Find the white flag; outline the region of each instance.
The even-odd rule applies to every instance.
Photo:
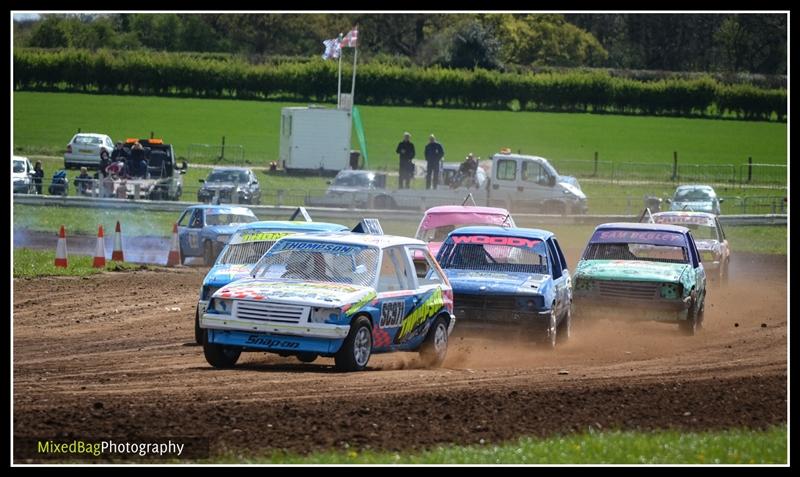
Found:
[[[325,60],[333,58],[339,58],[341,51],[341,47],[340,40],[337,38],[323,41],[325,48],[322,58]]]

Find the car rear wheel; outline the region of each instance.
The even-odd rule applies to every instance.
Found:
[[[340,350],[335,354],[335,362],[336,368],[344,372],[359,371],[365,369],[370,358],[372,347],[372,334],[369,320],[363,316],[355,318],[351,324],[350,331],[344,341]]]
[[[698,311],[697,307],[697,303],[694,301],[687,314],[687,320],[679,322],[680,329],[686,336],[694,336],[702,327],[702,322],[704,310],[704,304],[700,305],[701,307]]]
[[[204,242],[203,252],[204,264],[207,266],[212,266],[215,258],[213,252],[213,243],[208,240]]]
[[[222,369],[234,367],[241,354],[241,350],[232,348],[228,346],[211,343],[208,342],[208,340],[204,340],[203,344],[204,356],[209,364],[216,368],[222,368]]]
[[[426,367],[440,367],[444,361],[447,353],[448,337],[448,326],[444,317],[439,317],[434,322],[420,350],[421,357]]]

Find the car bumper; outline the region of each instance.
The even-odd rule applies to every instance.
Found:
[[[255,332],[236,330],[208,329],[208,341],[212,343],[241,348],[245,351],[263,351],[277,353],[283,355],[290,355],[300,353],[313,353],[325,356],[332,356],[341,348],[344,338],[335,339],[304,336],[285,335],[277,333]]]
[[[69,154],[65,154],[64,157],[65,164],[73,164],[87,166],[99,167],[100,163],[99,152],[97,156],[81,155]]]
[[[251,332],[259,332],[293,336],[332,339],[344,339],[350,331],[350,325],[338,325],[322,323],[301,323],[297,324],[279,323],[273,323],[250,320],[238,319],[232,316],[213,313],[204,313],[200,321],[201,328],[221,330],[230,330]]]
[[[549,324],[551,310],[536,311],[532,312],[511,310],[462,307],[455,306],[454,314],[458,322],[458,329],[482,330],[487,329],[505,329],[546,330]]]
[[[688,312],[692,298],[688,297],[680,300],[633,300],[616,297],[612,298],[584,295],[574,291],[575,315],[584,318],[602,317],[635,321],[653,321],[676,322],[687,320]]]

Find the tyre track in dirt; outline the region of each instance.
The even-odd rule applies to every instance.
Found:
[[[543,436],[589,429],[717,429],[733,427],[761,428],[786,421],[787,327],[786,257],[740,254],[732,262],[732,284],[709,290],[704,331],[694,337],[683,337],[675,327],[654,323],[625,323],[606,319],[576,327],[574,338],[553,354],[514,339],[491,340],[469,336],[453,336],[448,357],[441,369],[423,369],[414,353],[375,355],[366,373],[335,374],[330,358],[309,364],[262,353],[247,353],[235,370],[216,370],[207,366],[200,347],[192,346],[195,299],[206,268],[100,274],[82,278],[15,279],[14,284],[14,436],[66,437],[199,436],[211,438],[213,450],[263,451],[284,449],[302,453],[337,448],[419,449],[445,443],[495,442],[525,435]]]

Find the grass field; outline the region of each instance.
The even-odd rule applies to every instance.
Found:
[[[646,163],[671,163],[673,151],[678,151],[681,164],[744,164],[750,156],[757,163],[787,164],[787,124],[745,121],[556,113],[452,110],[448,109],[362,106],[361,110],[371,167],[395,169],[397,162],[395,148],[404,131],[410,131],[420,157],[429,133],[434,133],[446,149],[446,159],[459,162],[470,151],[484,158],[504,147],[553,159],[591,160],[596,150],[601,160]],[[116,140],[132,137],[149,137],[151,131],[174,145],[179,156],[187,156],[189,143],[219,144],[223,135],[228,145],[239,144],[245,147],[245,157],[254,165],[265,165],[278,158],[280,109],[295,103],[26,92],[14,92],[13,97],[13,128],[14,150],[26,154],[62,155],[66,144],[78,129],[106,133]],[[358,148],[354,135],[353,147]]]
[[[45,276],[85,276],[106,271],[123,271],[149,269],[154,267],[129,263],[107,261],[105,268],[96,268],[92,267],[93,258],[88,256],[69,255],[68,260],[68,266],[64,268],[54,267],[55,251],[46,251],[21,248],[15,248],[13,259],[13,277],[18,278],[29,278]]]
[[[672,431],[645,432],[597,432],[544,439],[523,438],[515,442],[497,445],[450,446],[413,454],[378,452],[339,451],[300,456],[277,454],[256,457],[224,456],[211,460],[214,463],[299,464],[787,464],[787,427],[777,426],[765,431],[741,430],[701,433],[684,433]]]

